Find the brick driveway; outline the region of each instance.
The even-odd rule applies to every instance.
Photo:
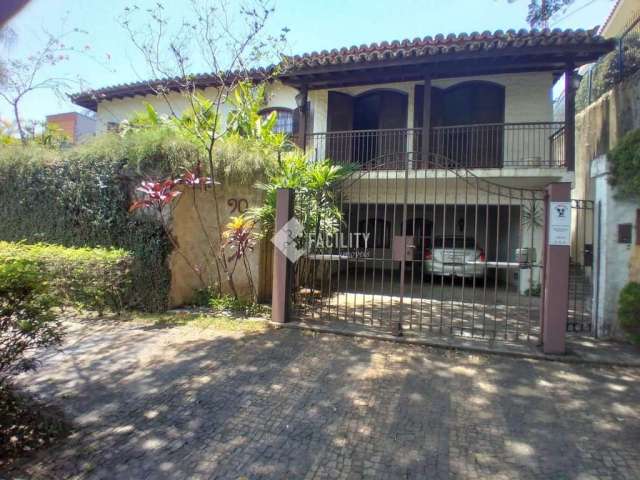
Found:
[[[43,452],[18,472],[8,472],[8,477],[55,478],[380,478],[484,478],[623,479],[640,478],[640,370],[598,368],[457,353],[326,335],[316,336],[288,329],[248,334],[224,334],[185,327],[158,329],[130,325],[74,323],[64,353],[52,354],[41,370],[20,380],[33,391],[62,404],[76,424],[76,433],[58,448]]]

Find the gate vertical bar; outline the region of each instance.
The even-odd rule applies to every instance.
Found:
[[[283,251],[274,246],[273,269],[272,304],[272,321],[280,323],[284,323],[290,320],[292,280],[292,264]],[[276,195],[276,207],[275,230],[277,232],[286,227],[287,222],[293,217],[294,199],[294,189],[278,189]],[[288,239],[292,235],[288,232]]]
[[[405,283],[406,263],[407,241],[407,234],[406,230],[407,218],[408,188],[409,162],[405,159],[405,167],[403,187],[402,222],[401,228],[402,236],[402,251],[400,255],[400,300],[398,320],[396,321],[392,321],[392,334],[395,336],[402,336],[403,323],[404,307]]]

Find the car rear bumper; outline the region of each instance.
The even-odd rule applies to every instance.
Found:
[[[435,275],[450,276],[465,277],[463,278],[484,277],[486,270],[486,265],[483,263],[474,262],[462,263],[444,263],[436,261],[432,261],[426,260],[424,263],[426,273],[432,273]]]

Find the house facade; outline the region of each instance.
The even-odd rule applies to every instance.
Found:
[[[265,112],[278,111],[278,128],[291,134],[297,144],[313,158],[352,166],[356,171],[332,194],[342,214],[334,233],[351,240],[311,246],[306,256],[308,273],[299,283],[301,311],[316,316],[382,325],[400,315],[403,328],[430,329],[474,336],[535,338],[538,332],[540,265],[544,244],[542,228],[544,188],[553,182],[572,182],[575,156],[574,117],[575,70],[614,48],[611,42],[591,31],[529,30],[427,37],[312,53],[288,58],[281,73],[269,84]],[[96,111],[99,131],[105,131],[142,109],[144,100],[161,112],[168,113],[165,100],[153,95],[150,82],[111,87],[73,97],[76,103]],[[552,87],[558,80],[565,82],[565,122],[554,121]],[[204,75],[196,79],[205,96],[215,93],[215,78]],[[586,292],[574,303],[574,314],[588,320]],[[584,245],[571,248],[577,259],[584,257]],[[180,103],[180,92],[174,92],[176,105]]]
[[[96,125],[96,119],[76,112],[68,112],[66,113],[60,113],[46,116],[46,122],[47,126],[53,125],[61,129],[67,137],[70,143],[80,143],[87,140],[95,135]]]

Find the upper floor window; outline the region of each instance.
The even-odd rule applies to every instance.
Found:
[[[445,125],[460,125],[477,124],[504,123],[505,91],[503,86],[495,83],[482,81],[468,81],[450,87],[441,92],[434,89],[433,93],[438,97],[440,92],[441,98],[437,98],[433,105],[432,116],[436,114],[441,117],[441,123]]]
[[[275,107],[277,108],[271,108],[265,109],[260,112],[263,118],[267,118],[272,112],[277,112],[277,117],[276,122],[274,127],[274,131],[280,133],[284,133],[288,135],[294,135],[294,115],[292,110],[285,108]]]

